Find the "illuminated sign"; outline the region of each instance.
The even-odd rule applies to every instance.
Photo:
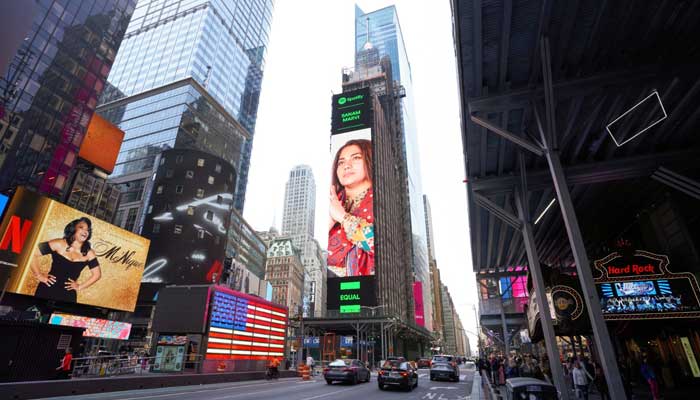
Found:
[[[422,282],[417,281],[413,283],[414,308],[415,314],[415,321],[417,325],[425,327],[424,307],[423,300],[423,293]]]
[[[692,373],[695,378],[700,378],[700,369],[695,358],[693,350],[688,337],[682,337],[681,340],[682,345],[690,366]]]
[[[375,287],[375,276],[358,276],[356,277],[334,278],[328,278],[327,295],[327,308],[331,310],[339,310],[340,314],[359,313],[362,307],[367,307],[376,306]]]
[[[333,96],[332,109],[332,125],[331,130],[332,134],[336,134],[348,132],[355,130],[368,128],[372,126],[371,98],[369,88],[364,88],[353,91],[346,92]]]
[[[113,171],[117,158],[125,133],[96,113],[94,113],[87,128],[85,137],[80,147],[79,157],[110,173]]]
[[[2,217],[5,209],[9,200],[10,199],[6,196],[2,194],[0,194],[0,217]]]
[[[266,360],[272,357],[280,357],[284,355],[284,349],[287,321],[287,310],[262,300],[234,291],[220,288],[212,293],[209,323],[209,333],[206,354],[206,360]]]
[[[53,313],[49,320],[49,324],[84,328],[83,336],[88,337],[93,337],[111,339],[127,340],[129,338],[131,327],[130,323],[79,316],[75,315],[59,313]]]
[[[142,237],[48,198],[41,196],[19,187],[7,209],[7,216],[0,227],[2,238],[0,242],[0,264],[17,267],[12,270],[7,290],[14,293],[32,296],[60,302],[76,303],[133,312],[136,303],[150,242]],[[89,227],[80,253],[69,258],[64,256],[55,249],[68,247],[64,232],[73,232],[70,237],[80,241],[78,227]],[[50,285],[50,278],[56,282]]]
[[[695,276],[690,273],[673,273],[668,270],[669,261],[668,257],[637,249],[632,256],[625,256],[617,251],[594,263],[599,275],[595,280],[605,320],[640,319],[691,318],[700,317],[700,292]]]

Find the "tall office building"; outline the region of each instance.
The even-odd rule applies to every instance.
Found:
[[[294,246],[300,250],[300,257],[308,277],[305,283],[304,303],[305,309],[305,316],[314,317],[321,317],[325,315],[325,283],[327,274],[324,260],[318,243],[314,238],[316,185],[312,169],[306,165],[295,166],[290,172],[289,179],[286,183],[282,227],[282,234],[292,238]]]
[[[109,80],[114,89],[102,98],[98,111],[127,134],[111,181],[121,184],[123,221],[114,221],[126,226],[129,213],[136,214],[132,230],[139,231],[138,221],[143,221],[143,193],[150,191],[149,180],[155,158],[164,148],[190,148],[204,151],[230,162],[236,170],[236,186],[230,189],[234,196],[234,208],[243,210],[249,164],[274,0],[139,0]]]
[[[432,217],[431,206],[427,195],[423,195],[424,211],[425,222],[426,232],[426,236],[428,255],[428,259],[430,263],[436,260],[435,252],[434,235],[434,230],[432,221]]]
[[[364,63],[387,56],[391,63],[392,79],[400,85],[401,98],[400,105],[400,123],[403,136],[403,150],[406,163],[411,228],[412,266],[415,280],[422,283],[425,328],[432,330],[432,306],[430,289],[430,278],[422,188],[415,116],[413,101],[413,90],[410,66],[395,6],[390,6],[372,12],[366,13],[356,6],[355,33],[356,70]],[[376,50],[377,54],[372,53]]]
[[[443,330],[444,335],[442,352],[446,354],[455,354],[458,350],[457,344],[458,338],[457,326],[455,316],[456,312],[454,308],[454,303],[446,285],[443,284],[441,292],[442,294],[441,299],[442,303],[443,319],[444,323]]]
[[[134,10],[135,0],[92,1],[88,0],[43,0],[31,5],[38,7],[33,14],[33,19],[25,37],[0,79],[0,190],[8,191],[19,185],[25,185],[43,194],[59,199],[65,195],[69,178],[76,165],[80,148],[88,126],[113,64],[129,20]]]

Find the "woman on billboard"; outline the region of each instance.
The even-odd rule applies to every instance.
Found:
[[[328,249],[328,264],[330,271],[339,277],[366,275],[374,275],[375,271],[374,256],[374,217],[373,213],[372,152],[371,141],[364,139],[355,139],[347,142],[336,153],[333,165],[330,199],[330,218]]]
[[[65,226],[63,237],[40,243],[34,252],[31,269],[35,277],[39,282],[35,294],[38,297],[62,301],[77,302],[77,292],[84,290],[91,286],[101,278],[101,270],[95,253],[91,248],[90,241],[92,234],[91,221],[86,216],[72,221]],[[40,269],[40,257],[51,254],[52,260],[49,272],[43,273]],[[86,266],[90,269],[90,278],[79,284],[77,280]]]

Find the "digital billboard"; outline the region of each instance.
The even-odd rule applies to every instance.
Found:
[[[375,284],[375,276],[356,276],[358,277],[334,278],[328,278],[327,283],[327,309],[332,310],[339,310],[340,314],[359,313],[362,306],[377,306]]]
[[[689,318],[700,317],[700,289],[694,274],[685,272],[675,273],[668,271],[669,257],[637,249],[634,254],[612,253],[604,258],[594,262],[599,275],[595,280],[604,318],[610,320],[639,319]]]
[[[416,324],[420,326],[425,327],[424,307],[423,300],[423,291],[422,282],[418,281],[413,283],[414,310],[415,320]]]
[[[282,357],[284,352],[287,322],[287,310],[255,297],[219,287],[212,294],[209,316],[208,341],[206,348],[206,360],[266,360],[272,357]]]
[[[171,149],[162,153],[154,180],[142,231],[143,236],[151,239],[151,248],[142,282],[184,285],[219,283],[224,271],[224,261],[230,223],[236,172],[230,164],[222,159],[200,151],[177,149]]]
[[[12,267],[8,288],[9,292],[58,301],[69,302],[127,311],[134,310],[149,247],[149,240],[48,198],[40,196],[23,188],[18,188],[7,210],[0,229],[2,236],[0,243],[0,263]]]
[[[110,173],[113,171],[117,158],[125,133],[96,113],[94,113],[87,128],[86,135],[80,147],[79,157]]]
[[[361,129],[371,128],[372,122],[371,101],[369,87],[356,90],[332,96],[332,112],[331,133],[336,134]]]
[[[375,275],[373,177],[371,130],[365,129],[331,137],[331,148],[333,159],[329,214],[330,212],[327,265],[329,277],[347,277]]]
[[[86,328],[82,336],[89,337],[93,337],[111,339],[128,340],[132,324],[124,322],[100,319],[61,313],[53,313],[49,320],[49,324]]]

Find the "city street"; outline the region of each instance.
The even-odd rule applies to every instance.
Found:
[[[475,370],[471,368],[461,368],[460,382],[429,381],[429,369],[419,369],[419,386],[411,392],[393,389],[380,391],[377,386],[376,373],[372,375],[371,382],[354,385],[336,383],[329,385],[318,375],[311,381],[303,381],[299,378],[288,378],[277,381],[251,381],[228,384],[218,384],[158,389],[126,391],[100,394],[98,398],[106,400],[130,400],[151,399],[168,400],[172,399],[185,400],[196,399],[219,400],[233,399],[240,400],[277,399],[292,400],[312,400],[325,398],[334,400],[353,399],[387,399],[440,400],[463,400],[470,399]],[[79,396],[55,397],[50,399],[94,399],[96,394]]]

